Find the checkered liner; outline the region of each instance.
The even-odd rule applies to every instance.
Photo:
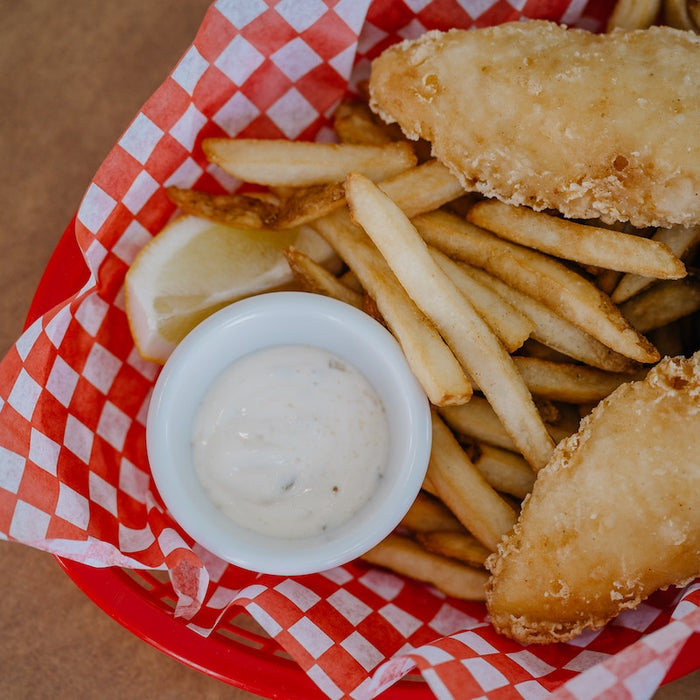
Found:
[[[417,666],[437,696],[539,697],[558,688],[558,697],[648,697],[661,681],[687,638],[700,631],[700,587],[661,592],[596,633],[587,633],[569,644],[527,648],[496,635],[487,621],[484,605],[450,600],[428,587],[358,563],[299,579],[260,576],[231,567],[190,541],[166,512],[152,483],[145,451],[145,415],[158,368],[142,360],[134,349],[124,312],[123,279],[136,253],[174,213],[163,186],[174,184],[219,192],[239,184],[204,160],[199,143],[208,136],[329,138],[329,117],[348,88],[369,73],[369,61],[389,44],[433,28],[480,26],[526,17],[550,18],[598,30],[610,8],[599,2],[514,0],[432,0],[220,0],[210,8],[193,43],[169,77],[143,107],[96,174],[80,205],[75,232],[92,274],[80,293],[51,310],[29,327],[0,364],[0,536],[95,566],[167,569],[179,600],[175,614],[196,631],[208,634],[230,605],[243,605],[295,659],[328,697],[371,698]]]

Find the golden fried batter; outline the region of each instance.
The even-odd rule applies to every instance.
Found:
[[[487,606],[496,630],[523,642],[546,643],[571,639],[587,628],[598,629],[624,609],[633,607],[659,588],[685,584],[700,574],[700,351],[690,359],[666,358],[650,372],[645,380],[621,385],[582,422],[579,432],[559,444],[550,463],[539,472],[532,492],[526,500],[518,523],[487,562],[492,574],[487,589]]]
[[[388,122],[398,122],[407,137],[429,139],[435,155],[461,179],[465,187],[510,203],[528,205],[539,210],[551,207],[572,218],[601,218],[604,222],[629,221],[637,227],[700,223],[700,36],[665,27],[598,35],[544,21],[528,21],[469,31],[429,32],[418,39],[392,46],[373,62],[370,83],[371,107]]]

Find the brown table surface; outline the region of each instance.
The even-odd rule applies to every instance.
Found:
[[[19,334],[39,278],[64,228],[69,222],[92,175],[146,98],[153,92],[191,42],[208,5],[208,0],[122,0],[116,4],[91,0],[64,0],[58,4],[47,0],[0,0],[0,339],[0,356],[4,355]],[[64,575],[50,555],[13,543],[1,542],[0,547],[0,697],[9,699],[118,698],[195,698],[239,700],[257,697],[191,670],[141,641],[102,612]],[[662,688],[657,698],[700,698],[700,672]]]

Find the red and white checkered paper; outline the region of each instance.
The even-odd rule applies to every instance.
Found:
[[[229,566],[189,540],[163,507],[150,476],[145,447],[145,415],[158,367],[143,361],[135,350],[124,313],[123,278],[136,253],[174,213],[163,187],[172,184],[217,192],[239,184],[205,161],[199,143],[208,136],[308,139],[330,139],[329,118],[341,97],[369,72],[369,61],[389,44],[433,28],[480,26],[528,17],[548,18],[599,30],[613,3],[578,0],[326,0],[220,0],[211,6],[193,43],[167,79],[143,107],[95,175],[80,206],[75,231],[92,275],[84,289],[31,324],[0,364],[0,535],[90,565],[168,570],[179,601],[175,614],[195,630],[207,635],[231,605],[243,605],[292,656],[329,697],[371,698],[417,666],[437,697],[540,698],[553,692],[560,698],[621,697],[648,698],[658,686],[687,638],[700,631],[700,586],[661,592],[596,633],[586,633],[569,644],[525,647],[495,634],[482,604],[451,600],[428,587],[356,562],[318,575],[290,578],[258,575]]]

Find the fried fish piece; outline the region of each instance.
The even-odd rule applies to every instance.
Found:
[[[456,174],[466,188],[509,203],[540,209],[556,209],[569,218],[629,221],[636,227],[700,223],[700,165],[697,130],[700,119],[700,36],[663,26],[598,35],[536,19],[474,30],[430,31],[415,40],[408,40],[387,49],[373,62],[369,85],[371,106],[387,123],[397,122],[410,139],[424,138],[432,142],[433,154]]]
[[[634,607],[656,590],[673,585],[683,585],[700,575],[700,351],[690,358],[665,358],[641,381],[624,384],[602,401],[582,423],[579,432],[559,444],[550,463],[539,474],[514,529],[504,538],[486,564],[492,573],[487,586],[487,605],[494,627],[502,633],[525,643],[545,643],[569,640],[588,628],[596,630],[625,609]]]

